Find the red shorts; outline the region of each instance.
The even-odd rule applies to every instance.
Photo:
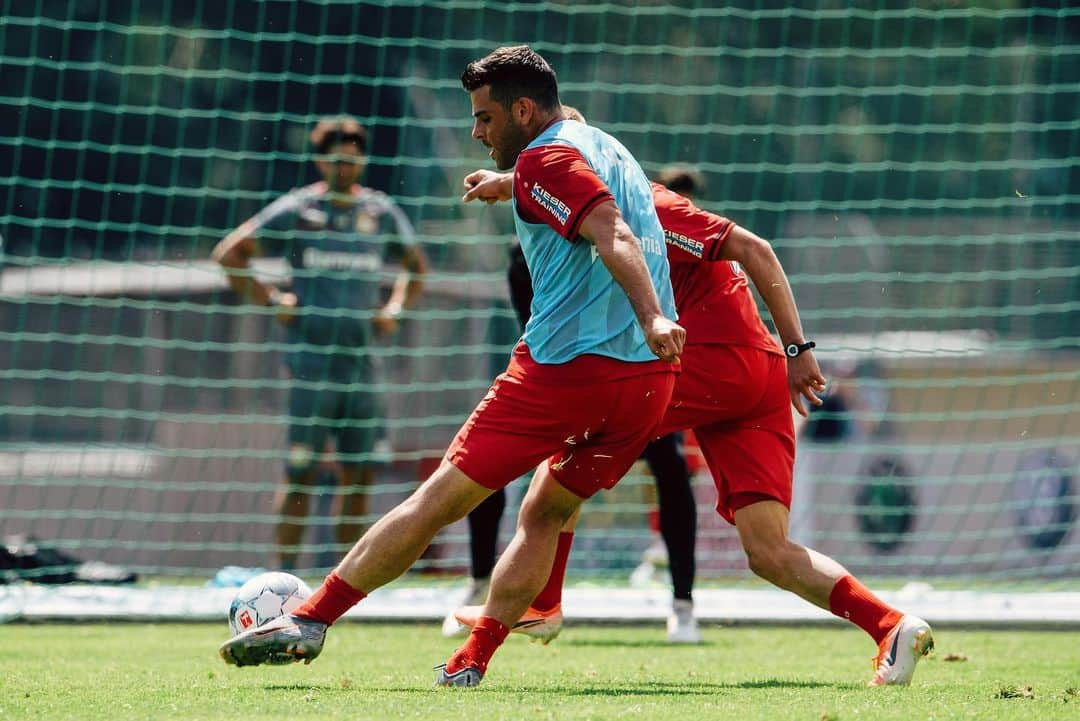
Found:
[[[659,429],[660,435],[686,429],[693,429],[718,491],[717,512],[732,524],[734,511],[761,500],[776,500],[790,508],[795,450],[794,426],[784,357],[751,347],[716,344],[685,345],[682,357],[682,372],[678,377],[671,405]]]
[[[672,364],[661,362],[630,363],[595,355],[581,356],[565,364],[545,365],[535,363],[524,344],[516,346],[507,371],[497,377],[488,392],[454,438],[445,458],[476,482],[496,491],[547,459],[553,476],[563,486],[583,499],[615,485],[637,459],[645,445],[655,437],[658,424],[668,406],[676,378]]]

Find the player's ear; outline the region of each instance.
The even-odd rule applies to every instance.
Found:
[[[523,97],[514,102],[511,108],[511,112],[512,116],[517,123],[523,125],[528,123],[535,116],[536,110],[536,104],[531,98]]]

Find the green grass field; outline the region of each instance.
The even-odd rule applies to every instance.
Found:
[[[920,665],[912,688],[865,689],[874,647],[860,631],[843,628],[706,628],[706,644],[698,647],[667,646],[660,627],[568,627],[561,638],[546,648],[513,636],[496,656],[482,687],[470,690],[432,688],[433,666],[447,657],[458,641],[441,637],[435,625],[375,625],[345,621],[331,630],[323,655],[311,665],[239,669],[223,665],[215,649],[227,634],[224,624],[0,625],[0,720],[116,719],[327,720],[428,719],[474,721],[549,719],[669,720],[732,719],[736,721],[887,719],[1080,719],[1080,632],[937,631],[938,651]]]

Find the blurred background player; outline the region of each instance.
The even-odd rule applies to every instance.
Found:
[[[272,307],[292,346],[284,359],[293,383],[289,395],[288,454],[283,485],[275,499],[275,511],[281,516],[275,532],[276,552],[273,568],[295,569],[319,461],[329,437],[335,438],[341,477],[335,541],[347,548],[360,536],[367,507],[366,489],[373,477],[372,453],[380,425],[375,370],[369,347],[372,332],[385,336],[396,331],[402,310],[416,303],[428,265],[407,218],[391,197],[357,184],[367,161],[368,137],[365,129],[352,117],[322,118],[309,135],[316,166],[323,180],[285,194],[228,235],[213,251],[212,257],[226,269],[231,288],[254,305]],[[292,272],[292,289],[286,293],[257,279],[251,271],[251,258],[262,254],[283,255]],[[392,280],[392,291],[383,304],[383,284]]]
[[[647,567],[650,580],[655,567],[667,566],[670,571],[673,593],[672,609],[667,620],[667,639],[673,643],[701,643],[701,635],[693,610],[692,595],[695,573],[696,506],[692,488],[692,479],[681,450],[681,433],[671,433],[651,442],[642,454],[656,482],[658,509],[649,512],[650,530],[658,536],[645,552],[637,574]],[[497,555],[499,525],[506,506],[506,491],[500,488],[468,515],[470,547],[471,576],[463,602],[465,606],[482,605],[486,598]],[[520,245],[515,243],[511,249],[507,275],[511,301],[523,330],[528,321],[533,294],[532,279]],[[672,166],[661,171],[659,178],[668,180],[689,194],[703,187],[700,175],[693,169]],[[441,628],[446,637],[465,633],[468,628],[457,621],[455,607],[447,615]],[[567,119],[583,122],[581,114],[574,107],[563,105]],[[551,607],[541,609],[534,601],[533,610],[550,612],[561,596],[550,599]]]
[[[806,340],[787,276],[768,242],[725,218],[700,209],[683,196],[655,182],[652,186],[656,211],[665,232],[675,299],[687,337],[675,391],[659,434],[692,428],[717,488],[717,512],[736,527],[751,570],[762,578],[864,629],[879,646],[870,685],[909,684],[918,660],[934,647],[932,632],[926,621],[890,607],[833,559],[793,541],[788,534],[796,435],[790,406],[805,418],[808,414],[805,402],[820,406],[825,382],[812,351],[816,344]],[[490,202],[510,199],[513,175],[478,171],[466,177],[465,202],[478,198]],[[545,640],[558,632],[555,621],[531,608],[512,629]],[[782,342],[778,345],[761,319],[747,282],[748,276],[764,300]],[[469,625],[484,612],[476,607],[459,612],[458,620]],[[560,582],[565,560],[558,556],[547,586]],[[572,531],[573,518],[563,533]]]

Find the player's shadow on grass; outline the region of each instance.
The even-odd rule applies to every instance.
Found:
[[[754,679],[739,682],[719,684],[724,688],[733,689],[745,689],[814,688],[831,688],[835,690],[855,690],[865,687],[865,684],[849,682],[833,682],[806,680],[780,679]]]
[[[699,681],[691,682],[660,682],[652,681],[607,683],[596,685],[521,685],[510,682],[490,682],[477,690],[486,693],[516,693],[527,692],[543,695],[590,697],[661,696],[713,695],[727,691],[762,689],[818,689],[851,690],[859,687],[855,684],[845,683],[780,679],[757,679],[731,683]],[[266,684],[264,690],[275,693],[290,692],[305,694],[316,692],[321,694],[336,693],[353,693],[358,690],[389,694],[429,694],[433,692],[448,692],[433,685],[411,686],[369,686],[361,684],[319,683],[300,683]],[[462,692],[459,688],[450,692]]]
[[[854,688],[851,684],[814,681],[804,681],[785,679],[760,679],[734,683],[714,682],[667,682],[615,683],[596,686],[562,686],[535,688],[536,692],[551,693],[572,696],[664,696],[713,695],[724,691],[762,689],[815,689],[828,688],[839,690]]]

